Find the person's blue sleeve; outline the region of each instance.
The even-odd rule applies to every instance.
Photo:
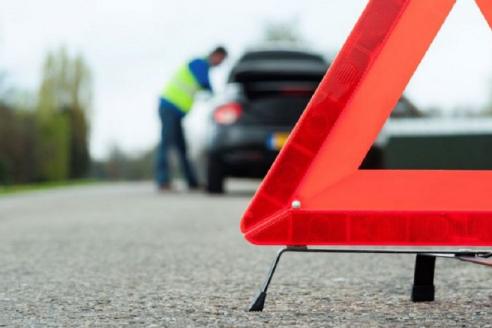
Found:
[[[210,69],[208,62],[204,59],[195,59],[190,62],[189,65],[190,70],[195,77],[202,88],[208,90],[212,92],[212,87],[210,81],[209,73]]]

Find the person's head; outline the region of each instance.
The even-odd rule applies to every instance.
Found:
[[[227,51],[224,47],[220,46],[218,47],[217,47],[210,53],[208,57],[208,61],[211,67],[214,67],[219,65],[224,61],[227,56]]]

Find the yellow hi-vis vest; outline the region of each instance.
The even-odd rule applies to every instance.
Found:
[[[161,94],[162,98],[170,102],[183,112],[188,113],[192,107],[196,93],[202,88],[190,69],[188,63],[179,68],[178,70],[167,84]]]

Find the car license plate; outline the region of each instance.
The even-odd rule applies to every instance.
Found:
[[[277,133],[272,133],[268,139],[267,141],[267,145],[270,150],[275,150],[277,151],[281,149],[285,144],[288,138],[289,134],[289,133],[284,132],[281,132]]]

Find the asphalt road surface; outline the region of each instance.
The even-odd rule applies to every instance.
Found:
[[[153,327],[251,327],[262,326],[281,327],[432,326],[447,327],[451,326],[492,327],[492,272],[491,268],[438,258],[436,277],[437,302],[413,305],[408,299],[412,278],[414,257],[409,255],[286,254],[273,281],[264,313],[247,313],[246,308],[259,286],[277,249],[248,246],[239,231],[239,219],[257,184],[249,182],[234,182],[231,187],[234,191],[226,197],[211,197],[198,193],[157,194],[150,183],[99,185],[62,189],[0,197],[0,327],[140,326]]]

